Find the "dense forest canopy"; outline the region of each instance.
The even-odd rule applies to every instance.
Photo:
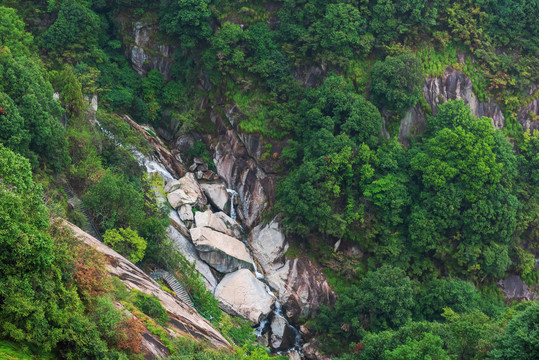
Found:
[[[139,265],[182,263],[188,286],[206,316],[240,346],[234,355],[213,353],[187,342],[169,346],[174,358],[267,358],[267,351],[254,345],[252,329],[246,323],[228,318],[185,260],[176,258],[166,237],[167,215],[155,197],[156,179],[147,176],[129,150],[134,147],[147,154],[148,146],[117,114],[129,114],[139,123],[152,124],[169,144],[182,135],[213,133],[210,109],[234,107],[242,115],[229,124],[232,130],[257,137],[264,151],[255,161],[280,176],[271,208],[262,217],[279,216],[292,242],[291,253],[305,253],[322,266],[339,297],[333,307],[322,306],[317,317],[301,320],[319,340],[321,352],[343,359],[538,359],[538,304],[509,302],[495,285],[509,274],[518,275],[533,291],[539,282],[536,260],[539,250],[539,115],[532,111],[539,97],[539,0],[481,0],[174,0],[154,1],[132,0],[0,0],[0,339],[24,345],[43,356],[73,359],[139,359],[141,329],[113,304],[121,300],[158,322],[168,321],[160,303],[136,293],[129,296],[102,272],[103,260],[79,245],[51,219],[65,218],[82,227],[87,226],[84,214],[68,206],[61,184],[71,183],[109,245]],[[473,94],[445,98],[440,89],[429,102],[425,79],[442,83],[448,68],[470,81]],[[145,48],[142,69],[133,66],[136,35],[129,29],[149,25],[151,48]],[[88,103],[98,95],[100,124],[115,136],[104,136],[88,118]],[[399,132],[406,117],[420,112],[426,120],[403,139]],[[500,129],[470,106],[495,107],[504,122]],[[206,144],[197,141],[185,156],[200,156],[212,162]],[[169,49],[166,68],[154,61],[163,47]],[[343,249],[360,249],[354,253],[337,250],[339,243]]]

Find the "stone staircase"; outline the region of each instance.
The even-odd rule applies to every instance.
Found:
[[[185,289],[178,281],[175,276],[164,270],[158,269],[153,272],[150,276],[155,279],[162,278],[180,300],[195,310],[195,307],[189,295]]]
[[[93,221],[88,212],[84,206],[82,202],[76,195],[73,189],[67,181],[58,180],[57,183],[61,184],[62,188],[64,191],[68,199],[68,203],[72,206],[74,210],[81,212],[86,218],[88,223],[88,228],[82,229],[95,238],[103,242],[103,240]]]

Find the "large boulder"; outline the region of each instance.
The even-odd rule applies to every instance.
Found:
[[[185,222],[188,221],[194,221],[194,217],[191,205],[185,204],[187,205],[183,205],[177,210],[178,212],[178,214],[181,220]]]
[[[188,173],[179,180],[179,188],[171,192],[166,196],[170,204],[173,208],[177,209],[184,205],[191,205],[200,208],[207,204],[207,200],[205,196],[202,192],[198,183],[193,173]],[[167,189],[169,188],[167,183]],[[172,184],[170,188],[172,188]]]
[[[294,345],[296,341],[296,332],[289,324],[287,320],[280,316],[275,316],[271,323],[271,346],[274,350],[278,351],[290,349]]]
[[[230,206],[230,196],[227,191],[225,185],[219,184],[207,183],[209,184],[201,184],[200,186],[203,191],[207,197],[207,198],[211,204],[221,211],[227,212]]]
[[[232,237],[206,227],[197,227],[190,230],[192,240],[199,254],[200,258],[221,273],[228,273],[233,272],[239,269],[252,269],[252,259],[245,245],[240,241]]]
[[[176,249],[191,263],[195,265],[195,269],[200,273],[205,283],[206,287],[212,293],[217,285],[217,281],[210,268],[205,262],[201,260],[193,244],[179,231],[174,226],[169,226],[167,229],[167,235],[174,243]]]
[[[265,285],[260,281],[247,269],[241,269],[233,273],[226,275],[216,288],[214,294],[222,310],[230,314],[243,317],[255,323],[259,322],[266,317],[272,310],[275,300],[273,297],[266,292]]]
[[[275,220],[266,225],[259,225],[254,228],[249,236],[250,244],[252,248],[254,256],[256,257],[265,273],[269,273],[282,267],[285,261],[284,254],[289,247],[279,223]]]
[[[217,213],[213,213],[209,210],[204,212],[197,212],[195,215],[195,221],[196,227],[207,227],[211,229],[228,235],[237,238],[241,237],[241,228],[237,222],[232,219],[227,215],[222,212]]]

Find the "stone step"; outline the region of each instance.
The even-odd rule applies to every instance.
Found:
[[[157,270],[153,272],[151,276],[155,278],[162,278],[181,301],[185,303],[194,309],[194,305],[189,295],[185,289],[178,281],[175,276],[163,270]]]

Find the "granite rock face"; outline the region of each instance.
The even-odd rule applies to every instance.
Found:
[[[259,322],[266,317],[272,310],[275,299],[266,292],[265,285],[254,276],[249,270],[242,269],[226,275],[218,285],[214,294],[219,303],[220,307],[227,313],[248,319],[255,323]]]
[[[134,70],[142,76],[146,76],[149,71],[156,69],[160,71],[166,80],[170,80],[170,74],[173,63],[173,54],[174,50],[171,46],[158,42],[158,24],[150,24],[142,22],[133,22],[120,16],[119,21],[122,26],[125,37],[131,41],[124,41],[126,50],[126,57],[131,63]]]
[[[288,323],[285,319],[279,316],[275,316],[272,320],[271,325],[271,346],[274,350],[278,351],[290,349],[294,345],[296,338],[296,333],[292,327]]]
[[[249,241],[253,251],[253,255],[257,258],[265,273],[270,273],[282,267],[285,261],[284,254],[288,249],[289,246],[285,239],[285,236],[279,224],[276,220],[274,220],[266,225],[259,225],[254,228],[253,229],[249,237]]]
[[[156,296],[159,300],[169,315],[172,330],[183,336],[192,336],[196,339],[208,341],[214,346],[219,347],[231,347],[228,342],[208,321],[186,304],[172,295],[161,289],[160,285],[136,266],[119,254],[77,227],[67,222],[64,222],[66,227],[70,228],[73,232],[75,236],[87,245],[104,254],[107,260],[107,270],[111,276],[116,276],[125,284],[128,289],[135,289],[147,294]]]
[[[205,227],[197,227],[190,230],[192,241],[196,248],[200,257],[209,265],[221,273],[230,273],[240,269],[252,269],[252,259],[245,245],[240,241],[230,236]]]
[[[471,79],[463,73],[452,68],[448,67],[443,77],[439,78],[426,78],[422,88],[427,104],[431,107],[432,115],[436,115],[439,105],[444,103],[450,100],[461,99],[467,104],[469,104],[473,115],[477,117],[485,116],[492,119],[492,123],[495,129],[502,129],[505,125],[505,119],[500,107],[497,103],[490,99],[486,102],[480,102],[473,92],[473,85]],[[406,145],[409,143],[408,137],[422,133],[426,127],[427,116],[419,104],[409,110],[401,121],[399,132],[399,141]]]
[[[222,184],[213,184],[201,184],[200,186],[210,203],[214,206],[219,210],[225,212],[229,211],[230,201],[230,196],[226,190],[226,187]]]

